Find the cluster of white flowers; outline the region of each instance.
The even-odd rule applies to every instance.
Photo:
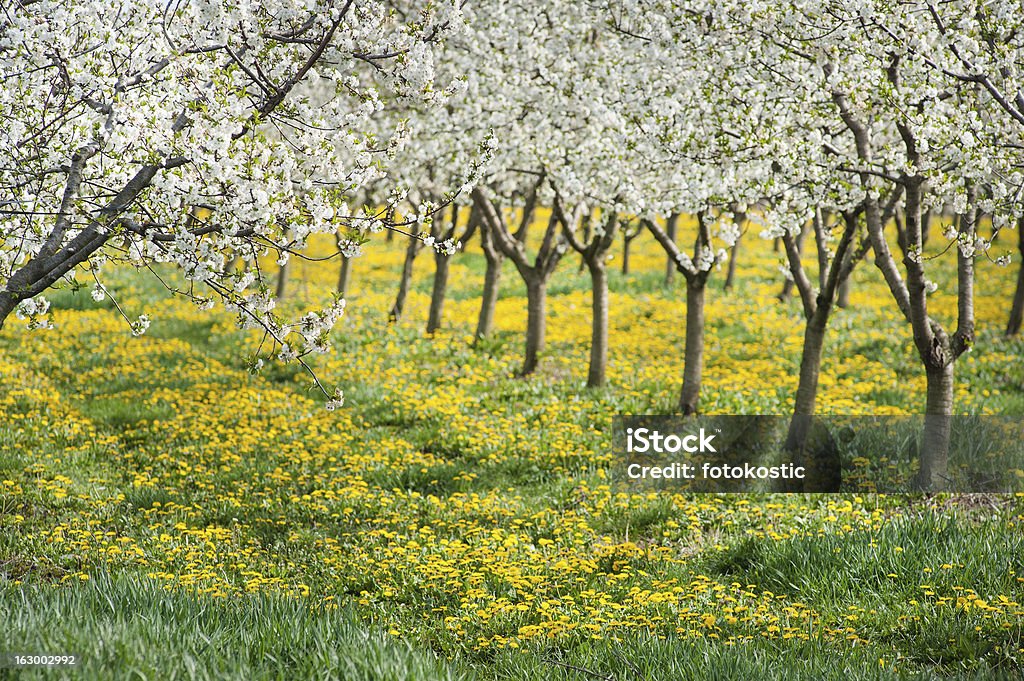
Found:
[[[319,311],[311,311],[304,315],[294,326],[285,328],[280,337],[285,338],[291,329],[296,330],[303,338],[303,354],[308,352],[323,353],[329,351],[329,343],[330,333],[336,323],[344,313],[346,302],[343,298],[338,298],[328,307]]]
[[[144,335],[149,328],[151,323],[150,318],[145,314],[140,314],[137,320],[131,323],[131,332],[133,336],[138,337]]]
[[[326,404],[326,410],[331,411],[340,408],[344,405],[344,394],[341,388],[337,388]]]
[[[53,328],[51,321],[45,317],[48,313],[50,309],[50,303],[44,296],[36,296],[38,297],[22,300],[15,309],[16,318],[27,321],[28,328],[33,329],[49,329]]]
[[[363,253],[363,247],[359,242],[349,239],[343,239],[338,245],[342,256],[348,258],[353,258],[361,256]]]

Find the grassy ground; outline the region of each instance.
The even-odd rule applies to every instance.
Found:
[[[28,653],[67,651],[81,662],[74,667],[6,670],[7,674],[32,672],[43,678],[107,679],[281,679],[341,678],[354,680],[403,679],[431,681],[456,678],[454,674],[431,656],[362,626],[349,610],[310,608],[305,601],[271,593],[242,596],[234,599],[197,598],[186,592],[164,590],[151,580],[138,577],[117,577],[102,574],[75,589],[57,589],[45,585],[10,592],[0,604],[0,616],[4,620],[6,649]]]
[[[0,648],[78,649],[92,670],[111,662],[153,677],[270,678],[274,677],[587,679],[734,678],[1015,678],[1024,673],[1024,497],[951,497],[628,494],[607,485],[613,414],[671,412],[681,379],[682,287],[662,287],[663,258],[649,240],[637,240],[631,276],[613,275],[610,387],[584,391],[589,315],[586,276],[567,258],[551,285],[549,348],[536,378],[516,380],[525,318],[524,290],[508,265],[495,338],[470,347],[483,263],[475,249],[454,261],[446,330],[429,338],[423,334],[431,267],[422,255],[406,318],[396,326],[385,323],[402,247],[380,244],[355,263],[349,310],[338,332],[338,352],[317,362],[321,377],[346,388],[347,407],[327,413],[295,367],[269,366],[253,377],[243,368],[254,339],[234,329],[231,317],[162,298],[153,283],[130,272],[115,273],[113,292],[129,314],[148,313],[155,319],[148,335],[134,340],[108,302],[95,303],[85,291],[54,294],[56,330],[28,333],[12,320],[0,337],[0,617],[15,624],[0,635]],[[709,298],[704,409],[712,413],[786,413],[795,388],[802,326],[798,305],[777,303],[779,256],[752,238],[743,245],[737,290],[724,294],[714,278]],[[851,309],[837,312],[828,340],[820,405],[826,413],[920,413],[924,383],[908,334],[876,273],[866,265],[857,274]],[[1001,337],[1014,272],[983,263],[979,265],[979,343],[958,365],[957,411],[1024,415],[1024,344]],[[336,275],[328,265],[297,267],[293,289],[299,299],[329,288]],[[948,321],[956,273],[947,267],[934,276],[941,286],[931,302]]]

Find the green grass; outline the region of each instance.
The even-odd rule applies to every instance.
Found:
[[[150,580],[99,574],[87,583],[68,588],[42,587],[0,590],[0,618],[3,622],[3,647],[6,652],[29,654],[75,654],[82,663],[73,668],[32,669],[0,669],[0,678],[73,679],[77,681],[180,679],[195,681],[222,679],[248,680],[343,679],[355,681],[437,681],[464,678],[432,656],[382,633],[365,628],[347,608],[315,608],[303,600],[264,594],[232,599],[221,599],[163,590]]]
[[[998,681],[1020,679],[1019,672],[981,665],[969,671],[938,672],[934,670],[892,670],[892,661],[882,649],[871,647],[860,648],[838,657],[834,648],[820,644],[796,644],[784,647],[757,640],[733,646],[723,646],[701,639],[684,641],[638,636],[615,641],[588,642],[571,649],[536,650],[529,656],[505,653],[496,655],[488,664],[497,677],[521,681],[668,681],[731,681],[751,679],[770,681],[821,681],[825,679],[841,679],[845,681]]]

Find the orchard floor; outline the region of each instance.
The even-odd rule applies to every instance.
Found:
[[[471,347],[484,264],[476,246],[453,261],[445,330],[430,337],[423,332],[432,270],[430,253],[421,254],[406,314],[398,324],[386,323],[402,259],[402,244],[373,243],[353,265],[349,308],[336,333],[337,351],[314,362],[321,379],[346,389],[346,407],[329,413],[297,367],[269,364],[256,376],[244,369],[257,337],[235,330],[232,316],[163,297],[155,280],[129,271],[111,273],[111,290],[126,314],[152,317],[149,334],[135,339],[108,300],[94,303],[87,289],[53,293],[55,330],[29,331],[12,318],[0,336],[0,652],[77,653],[83,666],[37,674],[58,678],[219,678],[734,679],[1019,678],[1024,672],[1024,495],[938,497],[863,495],[672,495],[617,492],[606,483],[612,415],[672,412],[681,378],[685,286],[663,287],[664,258],[649,237],[635,241],[631,275],[618,274],[620,248],[612,261],[610,386],[585,390],[590,319],[588,277],[568,255],[550,285],[548,348],[536,377],[517,379],[525,317],[524,288],[507,262],[494,337]],[[795,389],[803,324],[798,302],[778,303],[780,257],[751,232],[743,241],[735,290],[722,292],[723,271],[708,284],[704,412],[786,414]],[[915,414],[923,409],[924,380],[907,329],[870,262],[856,271],[850,309],[838,311],[829,328],[819,405],[824,414]],[[977,345],[957,366],[957,412],[1024,415],[1024,342],[1001,337],[1016,270],[980,262]],[[290,285],[293,300],[316,299],[336,281],[335,264],[296,264]],[[930,301],[945,322],[955,309],[955,273],[948,256],[928,262],[940,287]]]

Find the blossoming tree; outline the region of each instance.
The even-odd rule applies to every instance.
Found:
[[[345,309],[342,298],[291,323],[278,317],[259,258],[269,252],[284,261],[314,234],[381,229],[393,214],[387,205],[381,212],[366,212],[348,201],[358,189],[380,178],[402,134],[380,139],[367,121],[394,102],[411,99],[433,105],[445,100],[450,84],[435,81],[434,56],[446,35],[463,24],[458,2],[383,2],[270,0],[255,5],[221,0],[103,1],[16,0],[0,10],[0,106],[5,118],[0,146],[0,325],[13,313],[35,325],[47,324],[45,291],[88,277],[98,299],[107,294],[103,273],[105,263],[123,263],[158,273],[158,264],[176,265],[185,281],[168,287],[205,308],[219,302],[238,313],[240,325],[264,329],[272,352],[287,360],[327,349],[330,329]],[[130,322],[135,333],[142,333],[149,320],[144,315]],[[235,254],[241,258],[241,268],[224,267]],[[342,251],[355,248],[345,238]]]

